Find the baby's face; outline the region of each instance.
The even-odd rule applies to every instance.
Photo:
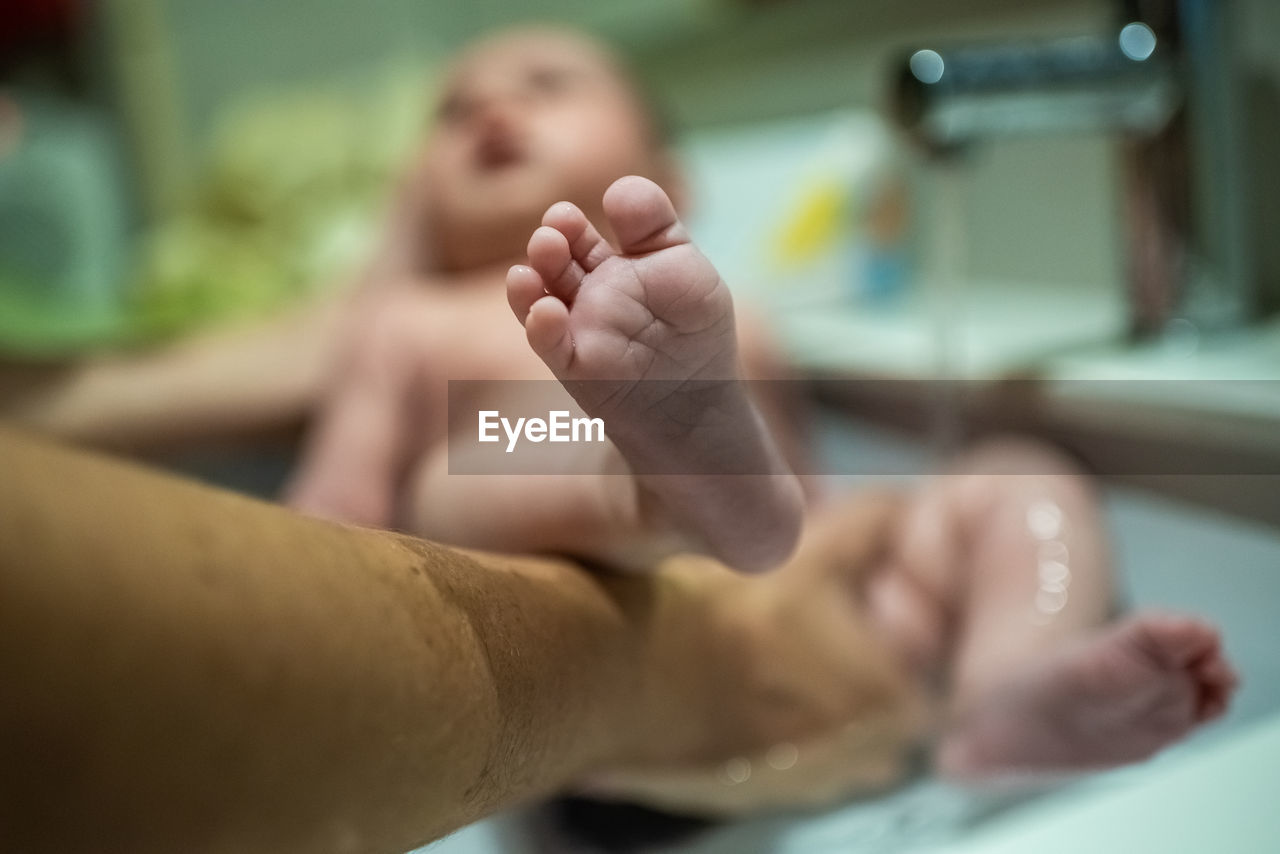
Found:
[[[461,56],[448,76],[425,157],[425,180],[436,261],[443,269],[458,270],[506,259],[519,253],[547,207],[563,198],[574,202],[595,217],[602,193],[613,180],[626,174],[648,172],[654,154],[651,128],[634,92],[605,52],[585,38],[555,31],[521,31],[484,41]]]

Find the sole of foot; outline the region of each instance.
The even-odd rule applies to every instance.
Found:
[[[975,781],[1010,775],[1055,775],[1111,767],[1145,759],[1225,712],[1239,679],[1224,655],[1218,630],[1198,619],[1160,614],[1139,614],[1107,627],[1026,670],[959,718],[942,740],[937,759],[938,772],[951,779]]]
[[[617,246],[609,242],[578,207],[564,201],[551,207],[528,243],[528,265],[516,265],[507,274],[508,299],[533,349],[589,415],[603,419],[606,432],[666,521],[689,537],[692,546],[744,571],[773,567],[789,554],[798,536],[803,504],[800,488],[773,443],[739,373],[732,297],[713,265],[691,241],[667,194],[650,180],[633,176],[617,180],[603,196],[603,210]]]

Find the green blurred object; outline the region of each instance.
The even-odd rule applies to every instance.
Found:
[[[8,151],[0,151],[0,348],[10,352],[44,356],[98,345],[128,335],[128,324],[120,299],[118,283],[128,270],[128,201],[120,175],[119,156],[106,119],[90,111],[49,98],[0,95],[4,108],[0,122]]]
[[[338,88],[256,95],[236,103],[218,122],[208,166],[186,211],[150,231],[141,243],[139,272],[124,295],[137,330],[145,338],[171,336],[206,324],[261,316],[339,283],[365,255],[373,238],[381,203],[405,154],[420,132],[422,108],[427,102],[421,69],[400,67],[356,90]]]
[[[261,317],[343,281],[366,253],[375,232],[382,201],[405,153],[420,134],[427,96],[422,69],[400,65],[357,88],[312,89],[255,95],[230,107],[219,121],[208,162],[183,210],[132,239],[127,226],[129,207],[117,156],[104,123],[69,106],[42,104],[24,112],[22,135],[16,151],[0,159],[0,352],[31,358],[49,358],[167,338],[205,326]]]

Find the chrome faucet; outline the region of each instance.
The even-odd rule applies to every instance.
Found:
[[[1239,324],[1256,310],[1256,284],[1246,219],[1247,190],[1237,97],[1229,48],[1230,0],[1124,0],[1120,5],[1117,26],[1106,34],[1043,41],[924,47],[905,53],[892,85],[891,107],[895,120],[930,154],[943,159],[985,139],[1022,134],[1103,131],[1117,135],[1121,150],[1126,226],[1126,262],[1131,311],[1130,328],[1135,337],[1159,335],[1175,321],[1206,331]]]

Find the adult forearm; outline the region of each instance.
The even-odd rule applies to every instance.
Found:
[[[301,518],[285,510],[40,443],[0,429],[0,835],[14,851],[397,851],[446,832],[506,802],[543,793],[606,760],[646,760],[635,744],[667,686],[698,682],[678,671],[680,632],[699,630],[698,597],[677,574],[604,582],[563,562],[508,560],[463,554],[386,533],[345,528]],[[667,749],[679,754],[695,736],[672,726]]]

